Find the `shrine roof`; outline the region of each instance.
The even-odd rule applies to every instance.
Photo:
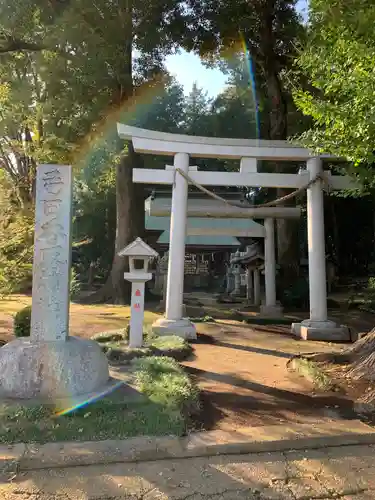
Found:
[[[220,218],[212,218],[188,217],[187,222],[187,232],[188,236],[226,236],[243,237],[264,238],[264,226],[251,219],[230,218],[226,219]],[[151,216],[145,213],[145,229],[150,230],[169,231],[170,225],[170,217],[164,216]]]
[[[241,243],[237,238],[232,236],[212,235],[198,235],[194,236],[186,236],[185,243],[186,246],[203,247],[240,247]],[[160,236],[156,242],[160,245],[168,245],[170,238],[170,234],[169,230],[165,230]]]

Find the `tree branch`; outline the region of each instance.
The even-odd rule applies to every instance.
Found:
[[[0,54],[4,54],[14,52],[30,51],[35,52],[39,52],[47,48],[43,45],[35,43],[28,42],[23,40],[8,39],[5,45],[0,46]]]

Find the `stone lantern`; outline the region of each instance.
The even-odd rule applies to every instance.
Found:
[[[152,273],[149,272],[149,265],[150,261],[158,256],[157,252],[144,242],[141,238],[138,238],[122,250],[117,255],[129,258],[129,272],[124,274],[124,279],[132,283],[131,294],[131,311],[130,324],[129,347],[141,347],[143,343],[144,300],[145,282],[152,279]]]

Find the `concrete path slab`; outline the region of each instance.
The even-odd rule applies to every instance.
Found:
[[[364,500],[375,499],[375,482],[374,478],[375,458],[375,447],[371,445],[360,445],[302,451],[248,454],[184,459],[172,459],[149,462],[87,466],[29,471],[11,476],[3,474],[0,479],[0,499],[5,500],[267,500],[298,500],[327,499]]]
[[[94,442],[83,442],[49,443],[40,445],[32,444],[8,446],[0,446],[0,457],[3,470],[23,471],[47,468],[72,467],[76,466],[139,462],[172,458],[177,459],[246,453],[270,452],[331,447],[364,444],[375,444],[375,430],[359,421],[333,421],[315,425],[300,424],[285,426],[268,426],[244,428],[229,432],[220,430],[207,432],[193,433],[184,438],[170,437],[140,437],[123,440],[109,440]]]

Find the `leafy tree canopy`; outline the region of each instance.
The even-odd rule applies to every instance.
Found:
[[[375,127],[375,108],[374,104],[375,84],[375,38],[373,34],[375,19],[375,4],[369,0],[310,0],[310,25],[306,44],[297,61],[297,70],[307,76],[310,84],[310,90],[296,88],[294,92],[294,100],[303,113],[313,118],[313,127],[301,136],[304,142],[318,151],[324,151],[345,158],[357,166],[357,171],[365,179],[370,180],[374,176],[368,168],[374,161]]]

